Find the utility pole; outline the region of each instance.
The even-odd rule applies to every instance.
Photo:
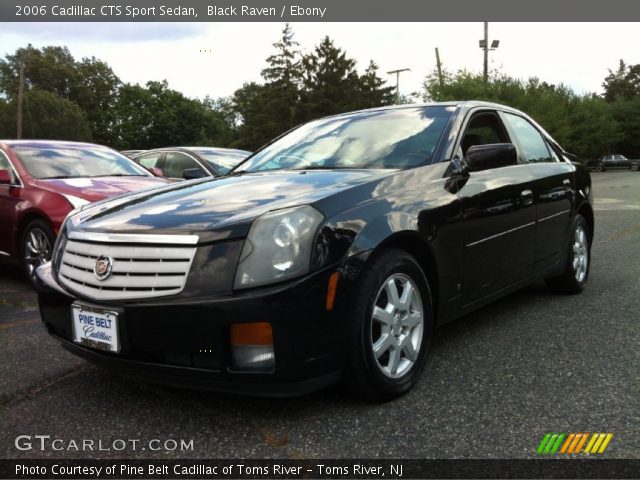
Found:
[[[437,69],[440,87],[442,88],[444,84],[442,72],[441,59],[440,61],[439,50],[437,46],[435,49],[436,60],[437,64]]]
[[[17,139],[22,139],[22,130],[23,108],[24,84],[24,62],[20,60],[19,75],[19,81],[18,100],[17,123],[17,130],[16,135]]]
[[[388,70],[387,74],[396,74],[396,98],[399,98],[399,76],[401,72],[410,71],[410,69],[408,68],[403,68],[405,69],[401,69],[389,71]]]
[[[488,22],[484,21],[484,40],[483,44],[484,56],[484,68],[483,73],[484,83],[486,84],[488,80],[488,53],[489,49],[488,38]]]

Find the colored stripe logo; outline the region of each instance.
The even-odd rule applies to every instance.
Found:
[[[560,454],[600,454],[604,453],[610,442],[613,437],[613,433],[547,433],[543,438],[536,451],[537,454],[548,455],[559,453]]]

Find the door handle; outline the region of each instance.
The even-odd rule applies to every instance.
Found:
[[[522,200],[522,204],[524,205],[528,205],[532,203],[533,203],[533,194],[532,190],[528,189],[521,191],[520,196]]]

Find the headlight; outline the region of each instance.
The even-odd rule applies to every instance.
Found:
[[[67,194],[62,194],[72,206],[74,208],[72,209],[77,209],[89,203],[91,203],[90,202],[82,198],[73,195]]]
[[[305,274],[309,271],[310,259],[315,233],[323,218],[322,214],[310,206],[301,206],[266,213],[254,221],[244,245],[235,279],[234,288],[238,289],[257,286],[284,280]]]

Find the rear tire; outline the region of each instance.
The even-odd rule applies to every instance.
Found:
[[[23,232],[21,240],[21,260],[24,273],[26,277],[34,287],[37,287],[36,268],[50,260],[55,240],[55,236],[50,226],[43,219],[38,219],[30,222],[26,227]]]
[[[348,387],[359,396],[370,402],[382,402],[391,400],[407,392],[417,381],[423,369],[433,330],[433,312],[431,295],[427,279],[416,260],[406,252],[398,249],[388,249],[379,253],[369,261],[359,278],[352,300],[349,317],[348,362],[345,378]]]
[[[559,275],[545,279],[548,287],[553,292],[569,294],[576,294],[584,291],[589,274],[591,260],[590,251],[591,244],[590,239],[590,231],[588,223],[582,215],[577,214],[574,220],[569,246],[568,258],[563,273]]]

